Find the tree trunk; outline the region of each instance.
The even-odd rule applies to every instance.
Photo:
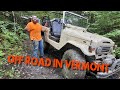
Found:
[[[16,24],[15,20],[15,16],[14,11],[12,11],[14,22],[14,27],[15,31],[16,29],[15,22]]]

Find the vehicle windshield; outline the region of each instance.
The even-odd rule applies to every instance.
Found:
[[[75,26],[84,27],[82,28],[87,28],[88,24],[88,19],[84,17],[77,14],[75,14],[71,12],[65,12],[64,15],[64,23],[66,24],[70,24]]]

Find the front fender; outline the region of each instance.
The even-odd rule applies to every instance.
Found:
[[[95,55],[95,52],[90,53],[88,50],[88,45],[87,45],[80,43],[79,43],[75,41],[68,41],[67,43],[71,44],[80,49],[84,54],[88,56],[92,56]]]

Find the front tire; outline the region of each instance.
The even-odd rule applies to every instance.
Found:
[[[71,70],[67,68],[66,68],[65,64],[63,65],[62,74],[63,76],[68,79],[84,79],[86,74],[86,71],[75,70]],[[81,62],[86,62],[84,57],[77,51],[72,49],[68,50],[64,53],[64,54],[62,58],[62,60],[79,60]]]

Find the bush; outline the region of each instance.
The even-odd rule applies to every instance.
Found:
[[[120,58],[120,47],[117,47],[115,51],[116,58]]]
[[[27,35],[23,32],[23,28],[18,24],[16,24],[17,26],[15,30],[14,27],[14,23],[7,21],[0,21],[0,78],[19,78],[20,74],[20,72],[15,70],[17,69],[16,68],[18,67],[10,65],[6,62],[8,61],[6,60],[8,55],[21,55],[23,52],[24,51],[22,47],[24,46],[22,42],[30,37],[27,36],[29,35]]]
[[[89,31],[93,33],[97,33],[104,36],[109,38],[113,40],[116,44],[117,46],[118,44],[118,47],[115,52],[116,56],[119,57],[120,57],[120,53],[119,55],[120,49],[119,50],[120,45],[120,41],[119,43],[120,37],[120,12],[116,11],[96,11],[91,13],[93,14],[91,15],[95,16],[91,19],[95,19],[92,21],[96,21],[92,23],[91,24],[88,30]]]

